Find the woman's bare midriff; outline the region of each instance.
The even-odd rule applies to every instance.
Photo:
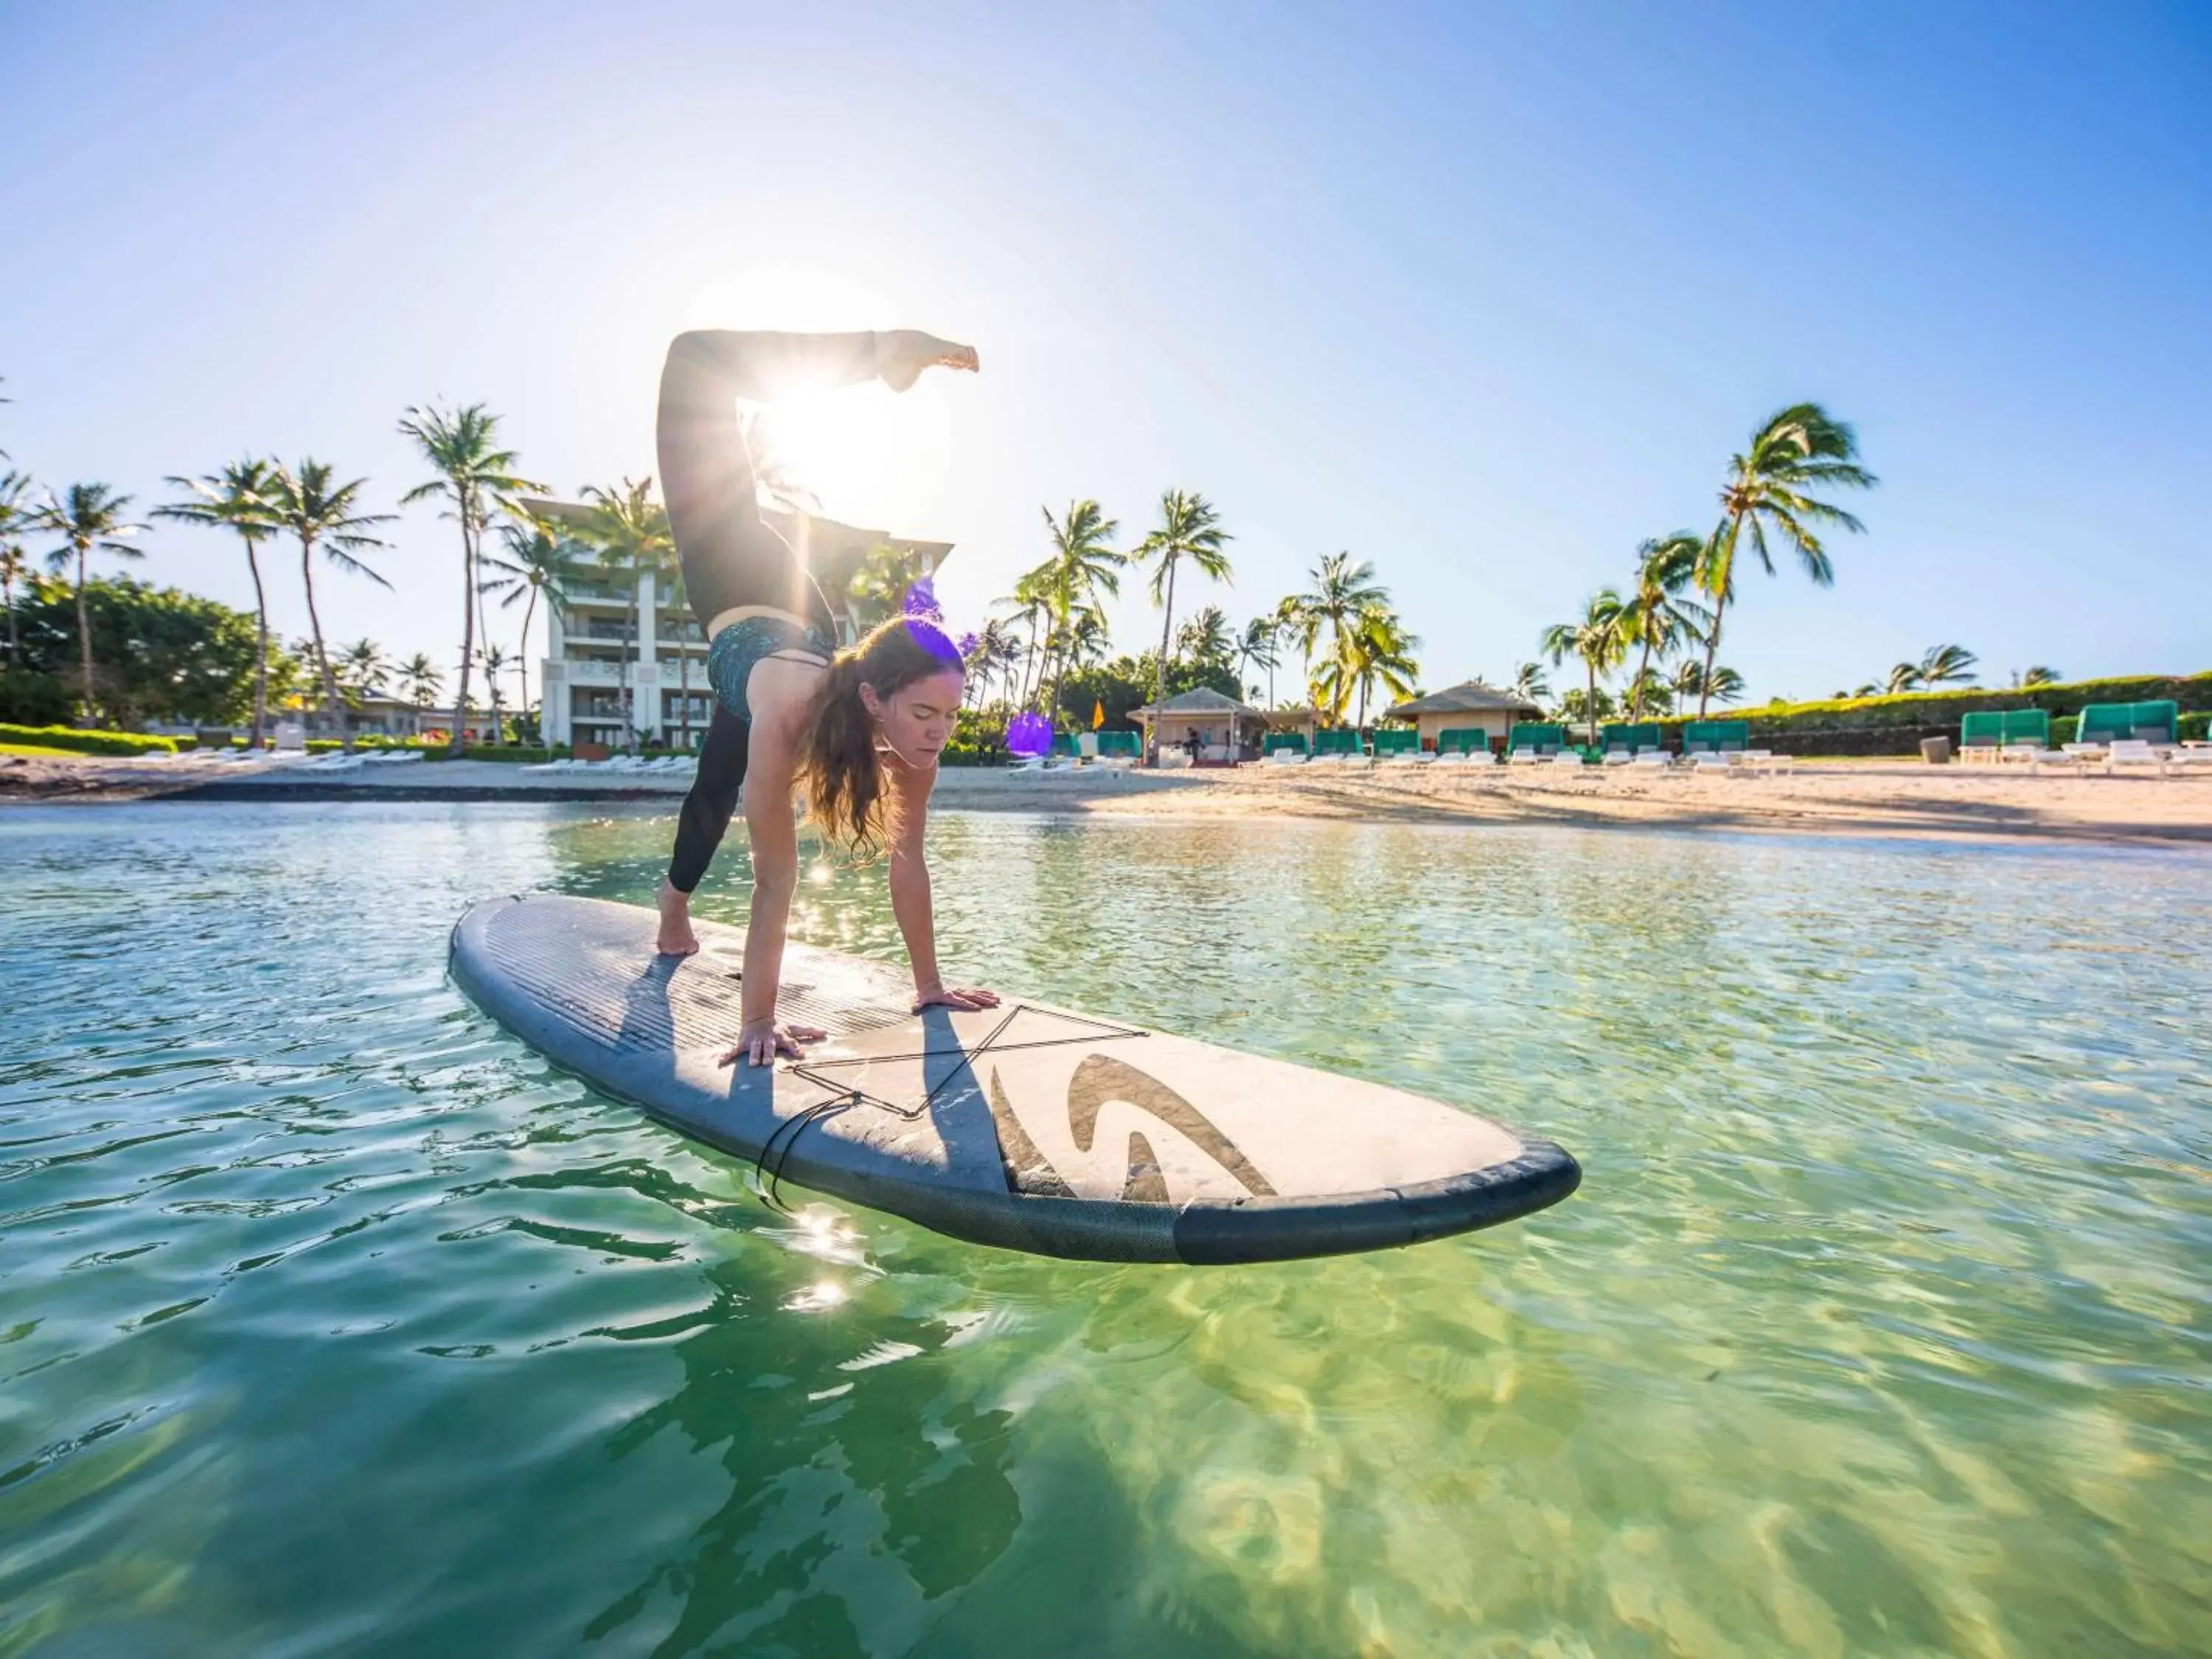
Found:
[[[705,636],[710,643],[721,630],[747,618],[763,616],[772,617],[789,622],[803,630],[812,625],[804,617],[781,608],[761,605],[750,605],[729,608],[715,615],[705,630]]]

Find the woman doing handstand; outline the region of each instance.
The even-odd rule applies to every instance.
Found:
[[[799,860],[791,794],[803,787],[809,815],[830,841],[864,852],[887,849],[890,895],[915,973],[915,1008],[996,1006],[994,993],[945,987],[936,965],[931,886],[922,849],[927,800],[963,694],[961,658],[940,629],[920,617],[892,620],[841,652],[831,609],[799,558],[759,513],[752,461],[735,412],[737,398],[763,402],[786,392],[878,379],[902,392],[930,366],[976,370],[975,351],[915,331],[830,335],[696,331],[676,337],[664,367],[658,415],[659,464],[687,591],[709,641],[708,678],[717,699],[659,896],[659,951],[682,956],[699,950],[688,902],[725,833],[743,788],[755,876],[741,985],[742,1036],[723,1060],[766,1066],[826,1034],[776,1019],[776,993]]]

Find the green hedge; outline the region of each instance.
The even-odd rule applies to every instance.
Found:
[[[1965,712],[2043,708],[2056,715],[2072,715],[2088,704],[2172,699],[2185,712],[2212,711],[2212,672],[2182,677],[2132,677],[2069,683],[2026,689],[1984,688],[1808,702],[1725,711],[1729,717],[1750,718],[1757,734],[1777,735],[1796,730],[1838,730],[1955,726]],[[1668,723],[1678,726],[1690,716],[1672,716]]]
[[[174,753],[179,750],[179,740],[171,738],[58,726],[33,726],[0,724],[0,743],[28,744],[97,755],[128,757],[149,753]]]
[[[1716,714],[1749,720],[1754,745],[1772,745],[1799,756],[1911,755],[1924,738],[1947,736],[1957,742],[1963,714],[1981,710],[2042,708],[2051,712],[2053,743],[2073,741],[2079,709],[2092,703],[2173,700],[2183,710],[2183,735],[2191,732],[2191,718],[2212,710],[2212,672],[2179,677],[2132,677],[2068,683],[2033,688],[1966,688],[1956,690],[1771,704],[1760,708],[1715,710]],[[1687,716],[1677,715],[1662,721],[1676,741]]]

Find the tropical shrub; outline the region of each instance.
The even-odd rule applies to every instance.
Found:
[[[255,617],[198,595],[122,577],[88,580],[83,598],[91,624],[97,705],[125,729],[151,720],[229,725],[250,715],[258,637]],[[74,693],[81,676],[75,599],[68,589],[52,585],[15,605],[24,672],[11,674],[3,710],[19,719],[38,708],[41,678]]]

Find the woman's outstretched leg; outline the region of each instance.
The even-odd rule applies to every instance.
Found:
[[[708,867],[739,800],[749,757],[749,724],[717,706],[703,742],[696,778],[681,807],[672,859],[659,892],[659,951],[665,955],[690,955],[700,948],[689,914],[689,898]]]

